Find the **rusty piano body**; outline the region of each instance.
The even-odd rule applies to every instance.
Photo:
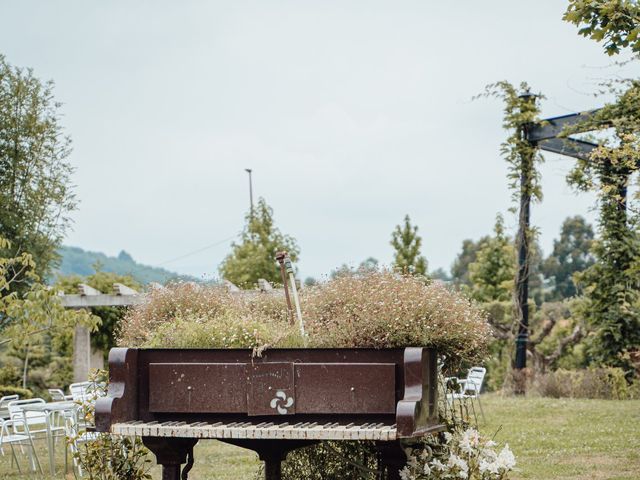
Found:
[[[256,451],[265,464],[265,475],[268,480],[280,478],[281,462],[289,451],[324,440],[369,440],[377,443],[381,465],[391,479],[399,478],[399,472],[406,460],[400,442],[404,439],[415,439],[439,430],[437,408],[436,356],[432,349],[413,347],[388,349],[268,349],[259,358],[249,349],[113,349],[110,354],[110,382],[107,396],[98,400],[96,407],[96,427],[98,431],[140,436],[163,467],[163,480],[186,479],[193,462],[193,448],[199,439],[216,439]]]

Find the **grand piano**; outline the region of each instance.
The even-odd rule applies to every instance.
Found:
[[[186,480],[194,463],[193,448],[199,439],[215,439],[255,451],[265,463],[265,479],[272,480],[281,479],[281,463],[289,451],[325,440],[366,440],[374,442],[379,452],[380,467],[389,479],[399,479],[399,472],[407,460],[401,444],[441,430],[443,426],[438,423],[437,404],[436,352],[426,347],[384,349],[268,349],[257,357],[251,349],[112,349],[109,356],[110,381],[107,396],[98,400],[96,406],[96,431],[139,436],[163,468],[163,480]]]

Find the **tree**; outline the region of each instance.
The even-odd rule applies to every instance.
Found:
[[[442,268],[441,267],[429,273],[430,278],[437,280],[439,280],[445,282],[450,282],[452,279],[449,273]]]
[[[274,284],[282,283],[280,269],[275,259],[276,251],[287,251],[292,261],[297,262],[299,254],[299,248],[294,238],[283,234],[274,226],[273,211],[267,204],[264,199],[260,198],[256,207],[245,216],[246,223],[241,236],[241,243],[232,243],[232,251],[224,260],[219,268],[220,274],[223,278],[242,288],[253,288],[257,283],[258,279],[262,278]]]
[[[422,242],[421,238],[417,233],[419,227],[411,225],[409,214],[404,217],[404,224],[396,226],[392,236],[391,244],[395,250],[393,263],[395,268],[404,273],[408,273],[422,275],[426,275],[427,271],[427,263],[426,258],[420,255],[420,250]]]
[[[489,237],[478,252],[476,261],[469,265],[469,277],[471,284],[471,296],[480,302],[503,301],[509,301],[512,297],[515,266],[515,255],[513,245],[510,240],[505,234],[502,215],[497,215],[493,237]]]
[[[37,268],[32,256],[26,252],[16,257],[6,257],[0,254],[0,316],[5,326],[0,344],[9,344],[8,354],[21,362],[23,388],[27,387],[29,366],[38,360],[41,366],[50,366],[60,350],[60,339],[70,332],[75,324],[81,323],[93,329],[99,320],[83,310],[75,311],[64,309],[56,292],[41,283],[35,272]],[[21,278],[30,279],[29,287],[18,291],[10,285]],[[10,251],[12,246],[9,241],[0,237],[0,250]]]
[[[64,133],[59,121],[60,104],[54,101],[51,82],[43,82],[34,76],[32,71],[13,67],[7,63],[5,57],[0,55],[0,206],[0,235],[11,242],[12,250],[1,252],[7,257],[12,257],[22,252],[28,252],[33,257],[39,278],[44,278],[57,258],[56,250],[60,243],[69,221],[68,213],[77,207],[70,184],[71,166],[67,161],[70,151],[70,140]]]
[[[477,253],[491,237],[485,236],[476,241],[469,239],[463,240],[462,249],[456,258],[451,268],[451,276],[455,284],[459,286],[463,285],[469,287],[471,286],[471,282],[469,278],[469,266],[477,260]]]
[[[553,280],[553,288],[549,296],[549,300],[560,300],[576,296],[577,292],[573,277],[575,273],[582,272],[594,263],[594,257],[591,250],[594,239],[594,232],[590,224],[581,216],[567,217],[561,226],[560,238],[554,241],[553,251],[545,260],[543,266],[544,276]]]
[[[596,261],[588,268],[576,276],[578,286],[584,294],[584,302],[580,311],[587,324],[595,331],[588,339],[589,361],[594,364],[623,367],[631,376],[633,367],[628,355],[640,348],[640,280],[637,267],[640,261],[640,244],[637,215],[630,215],[628,210],[631,200],[628,196],[630,177],[640,168],[640,145],[633,135],[624,132],[626,126],[619,124],[615,133],[621,141],[619,146],[601,146],[595,149],[588,159],[579,160],[569,179],[580,190],[597,192],[599,205],[599,238],[594,242],[592,251]]]
[[[630,47],[632,52],[640,53],[640,3],[636,0],[570,0],[563,19],[580,27],[579,34],[599,42],[604,41],[604,47],[607,55],[619,54],[622,48]]]
[[[599,237],[592,247],[596,262],[576,277],[579,288],[584,292],[584,301],[581,306],[582,316],[594,330],[587,338],[589,362],[596,365],[611,365],[625,368],[628,379],[634,375],[633,356],[640,356],[640,241],[638,228],[640,217],[637,207],[638,193],[632,197],[628,191],[633,177],[637,179],[640,167],[640,82],[637,78],[604,81],[604,91],[615,95],[617,99],[563,132],[567,136],[578,131],[591,131],[611,127],[614,140],[600,144],[587,158],[580,158],[569,177],[569,182],[580,190],[596,192],[600,206],[598,224]],[[636,54],[640,51],[640,4],[634,0],[571,0],[563,19],[582,27],[579,33],[598,41],[605,40],[605,51],[611,56],[628,47]]]
[[[362,261],[361,261],[357,268],[356,268],[345,263],[330,272],[330,279],[334,279],[346,276],[350,276],[360,274],[365,274],[379,271],[379,261],[373,257],[369,257]]]

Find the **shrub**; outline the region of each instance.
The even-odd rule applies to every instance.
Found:
[[[300,298],[308,339],[301,339],[296,325],[289,324],[284,297],[269,294],[235,295],[220,287],[208,287],[189,284],[180,284],[150,293],[145,303],[130,310],[121,326],[119,345],[132,347],[209,348],[254,348],[303,346],[307,342],[308,347],[390,347],[423,346],[434,347],[448,358],[449,367],[462,360],[479,361],[486,353],[491,332],[482,312],[476,304],[438,282],[425,283],[424,279],[385,272],[370,272],[351,276],[344,276],[304,290]]]
[[[252,348],[259,349],[271,346],[291,347],[304,345],[296,326],[289,323],[284,299],[269,294],[257,294],[251,297],[230,294],[223,287],[183,283],[152,291],[143,304],[129,310],[120,327],[118,344],[130,347],[201,348]]]
[[[0,385],[0,397],[5,396],[12,395],[16,394],[20,396],[20,399],[28,399],[33,397],[33,393],[30,390],[18,387]]]
[[[149,472],[151,465],[147,450],[139,437],[126,437],[104,433],[98,433],[90,440],[80,443],[78,450],[74,452],[74,459],[90,480],[148,480],[152,478]],[[88,424],[94,423],[95,405],[96,399],[105,394],[107,386],[107,371],[99,370],[92,374],[90,379],[93,383],[93,393],[81,403],[81,412]],[[87,432],[80,430],[75,433],[80,437]],[[70,443],[75,439],[69,438]]]
[[[473,302],[439,282],[426,282],[419,277],[398,275],[388,272],[372,272],[353,276],[343,276],[307,290],[303,298],[303,312],[310,345],[316,347],[390,347],[423,346],[434,347],[448,358],[447,363],[450,367],[460,360],[479,361],[484,357],[491,334],[489,326],[481,309]]]
[[[341,441],[341,442],[324,441],[289,453],[282,465],[283,478],[287,480],[337,480],[350,479],[377,480],[377,454],[374,442]]]
[[[578,398],[622,400],[640,398],[640,382],[627,383],[623,369],[618,368],[597,368],[593,369],[571,370],[560,369],[556,371],[538,375],[533,381],[533,391],[541,396],[557,398]]]

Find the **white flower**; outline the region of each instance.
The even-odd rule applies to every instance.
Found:
[[[516,464],[516,460],[514,454],[506,443],[505,446],[498,455],[496,462],[502,469],[507,470],[511,470]]]
[[[481,460],[479,466],[480,472],[484,474],[485,473],[498,474],[499,472],[499,467],[497,463],[495,462],[490,462],[485,460]]]
[[[453,436],[450,432],[444,432],[443,434],[445,441],[445,443],[449,443],[452,440]]]
[[[400,472],[400,476],[401,480],[414,480],[414,476],[411,473],[408,466],[405,466]]]
[[[476,447],[479,445],[480,439],[480,435],[478,431],[472,428],[468,428],[464,433],[463,436],[463,440],[467,441],[472,447]]]
[[[429,465],[430,464],[425,463],[424,467],[423,472],[425,475],[430,475],[431,473],[431,469]]]
[[[467,478],[468,470],[468,466],[467,462],[463,459],[452,453],[449,458],[447,466],[454,468],[458,468],[460,470],[459,474],[460,478]]]
[[[431,461],[431,467],[436,469],[440,471],[444,471],[446,468],[446,466],[441,462],[437,459],[435,459]]]

